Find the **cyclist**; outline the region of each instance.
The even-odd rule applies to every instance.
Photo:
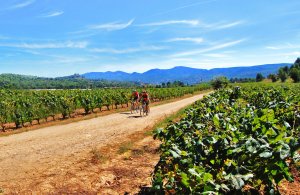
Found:
[[[138,104],[139,98],[140,98],[139,95],[138,91],[134,89],[132,92],[132,103],[134,104],[134,108],[135,110]]]
[[[149,107],[150,99],[149,95],[146,90],[143,90],[142,94],[141,95],[142,103],[144,104],[145,102],[146,106],[146,108],[148,114],[150,110]]]

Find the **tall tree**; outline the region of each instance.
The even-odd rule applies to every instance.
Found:
[[[294,67],[294,69],[293,67],[290,71],[290,76],[293,80],[295,83],[300,82],[300,69]]]
[[[281,82],[285,82],[288,77],[288,73],[282,68],[280,68],[278,72],[278,77],[280,78]]]
[[[292,78],[295,83],[300,82],[300,58],[297,58],[297,59],[294,63],[290,68],[289,72],[289,76]]]
[[[261,73],[257,73],[256,78],[256,82],[261,82],[264,78],[264,77]]]

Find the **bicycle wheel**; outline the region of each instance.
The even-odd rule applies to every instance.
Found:
[[[130,107],[131,115],[133,113],[134,109],[134,104],[135,103],[131,102],[131,109]]]

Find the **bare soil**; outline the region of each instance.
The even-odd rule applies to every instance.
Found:
[[[150,184],[151,173],[159,158],[157,151],[159,143],[146,134],[147,130],[151,129],[155,124],[184,107],[203,97],[201,94],[189,98],[151,108],[151,112],[149,116],[140,118],[139,114],[131,114],[128,112],[117,113],[77,122],[43,128],[0,138],[0,193],[11,194],[19,193],[24,194],[56,193],[69,194],[112,194],[137,193],[140,187],[146,185]]]

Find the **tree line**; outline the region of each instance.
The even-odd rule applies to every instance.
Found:
[[[267,77],[267,78],[272,80],[272,82],[277,82],[279,79],[281,82],[285,82],[288,78],[290,78],[296,83],[300,82],[300,58],[296,58],[298,59],[294,62],[294,64],[289,67],[290,66],[286,66],[279,68],[277,74],[269,74]],[[256,76],[256,81],[259,82],[263,80],[264,78],[262,74],[260,73],[259,72]]]
[[[107,80],[92,80],[86,79],[77,74],[67,77],[49,78],[30,76],[19,75],[15,74],[0,74],[0,89],[89,89],[94,88],[117,87],[131,87],[139,85],[138,83],[130,82],[109,81]]]

